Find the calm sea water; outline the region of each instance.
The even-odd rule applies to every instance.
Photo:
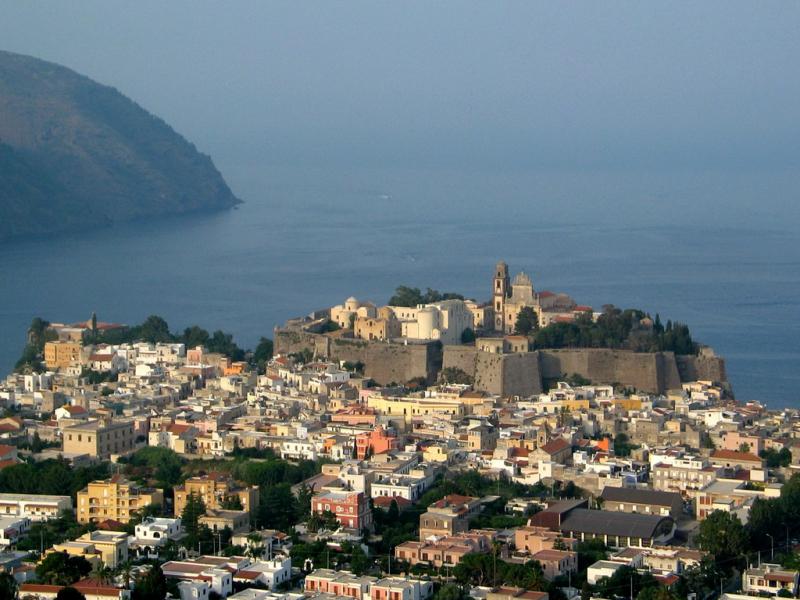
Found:
[[[228,212],[134,224],[37,240],[0,244],[0,370],[8,372],[24,344],[25,329],[33,316],[66,321],[87,319],[94,310],[102,320],[135,323],[152,313],[164,316],[175,330],[195,323],[232,332],[241,345],[250,347],[286,318],[339,302],[351,295],[384,303],[398,283],[458,292],[480,299],[488,299],[493,265],[501,259],[533,276],[535,288],[569,292],[579,303],[638,307],[689,324],[695,337],[724,355],[737,398],[765,400],[770,406],[800,406],[800,248],[797,244],[799,175],[792,173],[547,173],[273,168],[232,162],[219,166],[245,205]]]

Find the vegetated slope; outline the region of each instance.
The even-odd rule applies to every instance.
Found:
[[[240,202],[233,194],[209,157],[203,154],[162,120],[152,115],[113,88],[101,85],[64,67],[31,57],[0,51],[0,239],[12,236],[94,226],[144,217],[230,207]]]

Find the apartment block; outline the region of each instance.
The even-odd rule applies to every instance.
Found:
[[[81,523],[96,523],[110,519],[125,523],[138,511],[151,504],[163,505],[163,491],[159,489],[143,488],[118,477],[114,477],[107,480],[101,480],[92,482],[77,494],[77,520]]]

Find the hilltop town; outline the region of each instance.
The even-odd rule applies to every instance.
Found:
[[[510,600],[797,597],[800,588],[800,442],[798,413],[734,401],[721,358],[691,338],[687,327],[640,311],[579,305],[567,294],[536,290],[529,275],[510,277],[507,265],[499,262],[491,279],[491,299],[481,303],[456,294],[402,287],[385,306],[353,299],[287,322],[250,353],[239,348],[228,335],[192,327],[177,335],[157,316],[136,327],[99,321],[58,323],[35,319],[18,369],[0,382],[0,588],[13,588],[20,598],[54,598],[73,587],[86,597],[272,600],[454,600],[464,598]]]

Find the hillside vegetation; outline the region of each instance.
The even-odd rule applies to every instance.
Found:
[[[0,238],[96,226],[140,218],[210,209],[227,208],[239,203],[208,156],[203,154],[162,120],[148,112],[113,88],[101,85],[67,68],[31,57],[0,51]]]

